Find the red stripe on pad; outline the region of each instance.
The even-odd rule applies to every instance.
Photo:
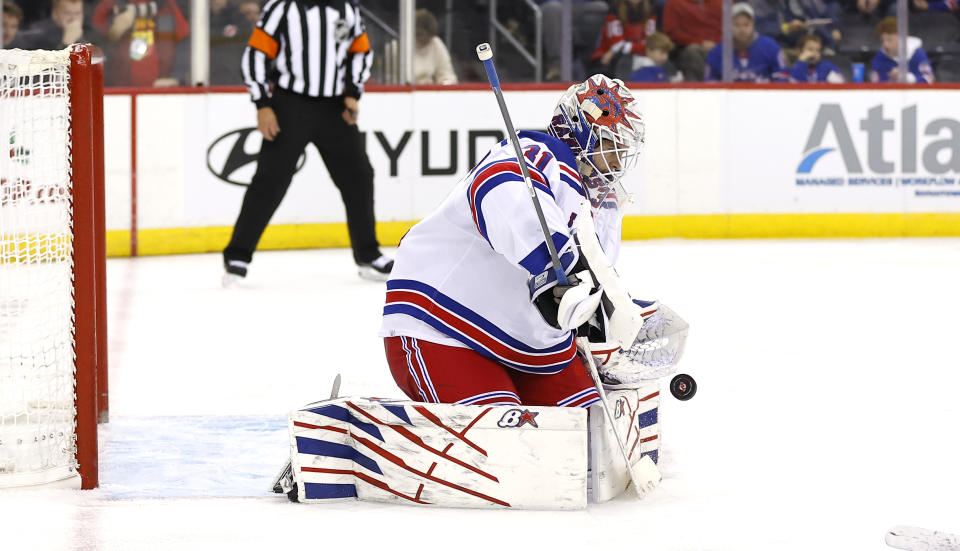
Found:
[[[508,503],[442,479],[420,471],[408,465],[400,458],[385,450],[374,443],[357,435],[351,434],[351,437],[365,445],[369,449],[408,472],[412,473],[437,483],[493,503],[509,507]]]
[[[464,435],[469,431],[470,427],[471,428],[484,416],[489,412],[491,408],[487,408],[464,428],[464,430],[459,434]]]
[[[432,453],[450,461],[464,468],[491,480],[495,482],[500,482],[496,477],[458,459],[450,456],[440,451],[425,444],[421,438],[404,427],[386,423],[378,419],[349,401],[347,405],[377,424],[389,427],[399,434],[420,447]],[[360,437],[350,434],[356,439]]]
[[[321,426],[300,422],[294,422],[294,426],[303,428],[312,429],[319,429],[342,433],[345,434],[349,432],[345,429],[331,426]]]
[[[425,418],[437,426],[445,430],[481,454],[486,457],[487,453],[477,445],[468,439],[464,437],[463,433],[458,433],[451,428],[447,426],[435,415],[424,407],[422,406],[414,406],[414,409],[420,413]],[[481,417],[487,412],[485,411],[479,416]],[[447,449],[442,452],[446,453]]]
[[[399,497],[419,504],[430,504],[430,503],[419,499],[420,494],[419,490],[415,498],[392,489],[385,483],[369,476],[364,473],[353,471],[333,469],[326,469],[310,467],[302,467],[301,472],[309,472],[329,474],[341,474],[352,475],[365,482]]]

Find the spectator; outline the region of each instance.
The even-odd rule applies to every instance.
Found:
[[[912,8],[917,11],[942,12],[956,12],[960,6],[960,2],[956,0],[932,0],[928,2],[927,0],[912,0]]]
[[[253,31],[253,27],[239,10],[228,4],[228,0],[210,0],[209,34],[210,38],[210,84],[218,85],[225,84],[242,84],[242,76],[238,66],[248,39]]]
[[[93,21],[96,29],[107,37],[105,79],[107,86],[168,86],[177,84],[178,80],[173,77],[176,45],[189,35],[189,25],[174,0],[100,0],[95,10]]]
[[[44,19],[51,13],[52,5],[52,0],[13,0],[20,6],[23,16],[21,23],[21,29],[25,29],[34,23]]]
[[[635,69],[630,75],[629,80],[633,82],[679,82],[683,81],[683,76],[669,60],[669,54],[674,48],[674,44],[666,34],[658,31],[650,35],[646,40],[646,56],[635,58],[636,62]]]
[[[754,23],[755,29],[759,34],[773,38],[784,45],[791,46],[795,44],[798,37],[807,31],[807,26],[803,21],[791,16],[784,0],[748,0],[754,11]]]
[[[663,30],[680,49],[676,59],[677,64],[687,81],[699,81],[704,79],[706,54],[722,41],[722,7],[721,0],[666,0],[663,16]]]
[[[873,15],[882,16],[889,13],[895,13],[896,9],[896,0],[848,0],[855,4],[855,10],[850,11],[857,11],[865,15]]]
[[[82,0],[54,0],[52,6],[49,18],[35,23],[31,28],[30,47],[34,49],[53,50],[60,50],[73,43],[90,41],[89,30],[85,31],[83,27],[84,17],[84,5]]]
[[[793,67],[788,78],[791,82],[824,83],[843,83],[845,79],[840,72],[839,68],[832,62],[821,59],[822,40],[820,35],[806,35],[799,40],[798,45],[800,52],[798,60]]]
[[[759,34],[773,38],[786,47],[798,47],[798,40],[809,33],[819,34],[823,47],[835,52],[842,37],[839,24],[839,7],[833,3],[828,3],[822,0],[750,0],[751,7],[755,10],[755,28]]]
[[[739,82],[750,82],[761,83],[773,81],[784,82],[788,79],[783,52],[777,42],[770,37],[758,35],[754,27],[754,12],[751,6],[744,2],[733,4],[733,21],[732,28],[734,53],[733,68],[733,80]],[[722,45],[718,44],[707,54],[705,73],[705,80],[719,80],[722,76]]]
[[[870,75],[871,82],[899,82],[898,60],[899,40],[897,19],[893,17],[888,17],[877,23],[876,32],[880,36],[882,46],[873,59]],[[907,83],[921,83],[930,84],[934,82],[932,67],[928,58],[921,46],[922,42],[920,38],[912,36],[906,38],[908,65]]]
[[[563,44],[562,31],[563,2],[559,0],[536,0],[540,5],[543,27],[543,44],[546,68],[544,79],[550,81],[558,80],[561,76],[560,62]],[[590,26],[592,20],[599,24],[605,17],[609,9],[609,3],[605,0],[572,0],[571,13],[572,26],[570,39],[577,43],[577,34],[576,29],[582,25]]]
[[[17,37],[20,23],[23,21],[23,13],[20,7],[16,4],[9,2],[4,2],[2,6],[2,44],[2,48],[7,49],[23,48],[26,46]]]
[[[646,49],[646,37],[656,30],[656,18],[652,15],[649,0],[614,0],[601,31],[598,46],[591,55],[588,73],[594,74],[601,73],[611,78],[621,78],[633,69],[633,57],[645,55]]]
[[[241,0],[238,5],[238,11],[242,14],[245,19],[251,26],[255,26],[260,17],[260,7],[259,0]]]
[[[448,85],[457,83],[457,78],[453,68],[450,55],[442,40],[437,36],[438,24],[436,17],[428,10],[424,9],[417,9],[415,15],[415,49],[413,58],[414,84],[439,84]]]

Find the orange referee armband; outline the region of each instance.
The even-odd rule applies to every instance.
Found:
[[[262,52],[270,59],[274,59],[277,55],[279,49],[279,45],[276,40],[260,28],[255,28],[248,42],[248,46]]]
[[[370,43],[366,32],[364,32],[353,41],[349,49],[349,53],[365,53],[370,51]]]

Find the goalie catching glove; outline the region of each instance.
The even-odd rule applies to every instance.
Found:
[[[669,308],[657,302],[647,302],[632,300],[644,321],[629,347],[622,347],[618,341],[590,342],[591,351],[600,374],[606,384],[630,384],[663,377],[672,373],[683,352],[689,325]]]

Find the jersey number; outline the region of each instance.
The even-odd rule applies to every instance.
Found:
[[[544,150],[538,145],[534,145],[524,148],[524,155],[535,167],[541,171],[544,171],[547,165],[553,156],[548,150]]]

